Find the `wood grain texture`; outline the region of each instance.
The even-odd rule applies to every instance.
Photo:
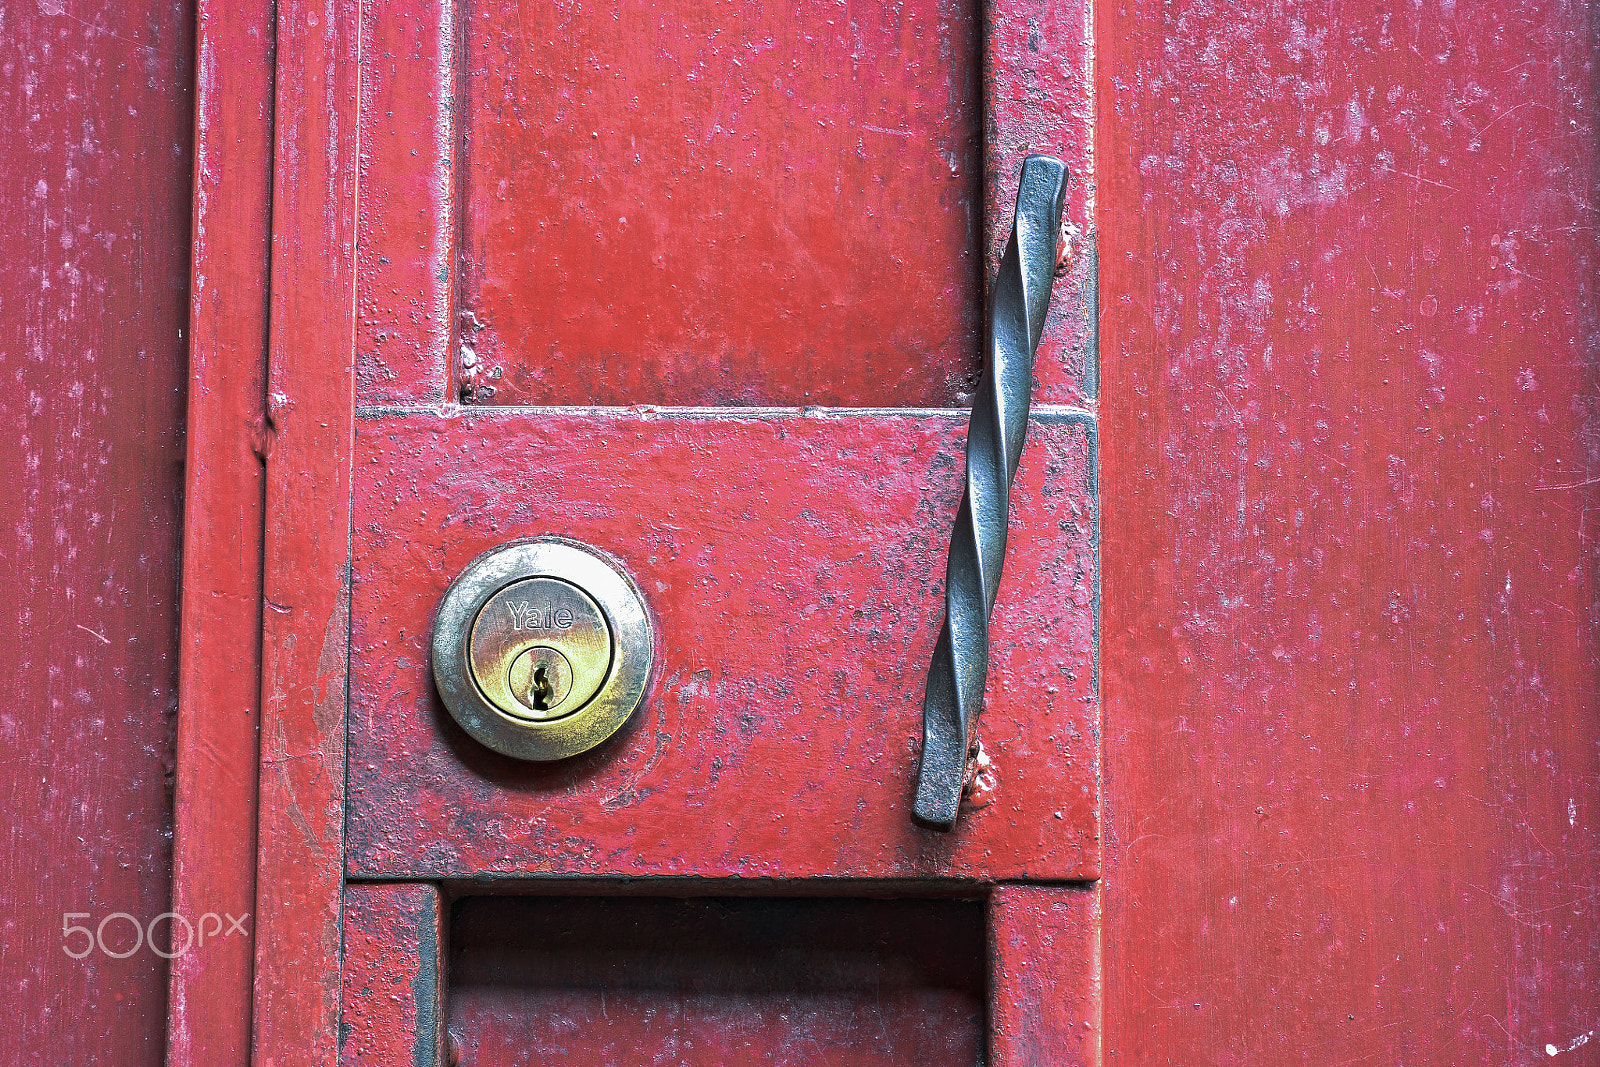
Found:
[[[982,319],[980,34],[976,4],[960,0],[847,5],[825,0],[766,5],[720,0],[608,0],[602,5],[501,0],[476,5],[466,22],[463,305],[477,325],[466,333],[499,404],[952,406],[977,383]]]
[[[1453,1065],[1600,1063],[1600,832],[1594,513],[1596,486],[1596,74],[1592,8],[1566,3],[1395,6],[1113,1],[1099,8],[1102,287],[1106,418],[1107,1060],[1139,1064],[1390,1063]]]
[[[348,618],[350,471],[354,402],[356,172],[359,30],[356,4],[313,5],[294,1],[278,4],[266,497],[254,1029],[255,1062],[267,1067],[333,1063],[337,1055]]]
[[[829,416],[492,411],[364,415],[358,431],[349,844],[352,875],[425,878],[482,875],[682,876],[732,878],[1086,878],[1098,874],[1096,707],[1093,694],[1094,517],[1091,435],[1080,421],[1035,422],[1015,483],[1012,524],[1040,535],[1015,537],[995,612],[988,707],[979,730],[998,779],[949,836],[917,828],[909,818],[924,677],[941,616],[944,554],[959,487],[965,418],[954,414]],[[428,671],[432,616],[449,580],[479,553],[514,538],[563,535],[615,554],[639,583],[659,630],[655,679],[642,707],[612,741],[586,755],[544,766],[501,758],[467,738],[441,708]]]
[[[116,912],[144,925],[169,908],[173,726],[177,688],[177,600],[181,517],[191,129],[192,13],[185,2],[7,4],[0,17],[0,424],[0,578],[7,598],[0,614],[0,670],[7,692],[0,718],[0,801],[7,815],[0,860],[0,978],[9,1014],[0,1043],[9,1062],[161,1064],[167,962],[135,942],[130,923],[120,918],[104,927],[104,945],[76,960],[82,937],[63,938],[63,920],[93,928]]]
[[[465,1067],[646,1063],[704,1067],[755,1063],[775,1067],[886,1067],[905,1064],[968,1067],[982,1060],[984,1019],[983,914],[979,902],[896,900],[479,898],[456,905],[451,946],[449,1026]]]
[[[445,933],[445,908],[437,887],[425,884],[348,884],[343,891],[343,966],[341,986],[341,1037],[339,1063],[345,1067],[441,1067],[445,1064],[442,950]]]
[[[988,902],[990,1026],[988,1067],[1097,1067],[1102,1061],[1101,890],[1093,885],[1075,887],[1004,885],[995,887]]]
[[[254,914],[259,730],[262,541],[264,517],[264,439],[271,154],[272,20],[264,6],[201,1],[198,21],[195,174],[180,689],[177,742],[172,910],[197,924],[207,915],[246,917]],[[243,933],[221,937],[172,961],[169,980],[168,1067],[222,1067],[249,1064],[252,1018],[253,922],[242,921]]]

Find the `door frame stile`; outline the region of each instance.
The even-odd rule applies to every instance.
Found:
[[[1033,420],[1079,422],[1089,436],[1094,562],[1094,691],[1098,724],[1093,736],[1097,822],[1104,826],[1103,713],[1100,659],[1101,494],[1099,480],[1099,289],[1096,218],[1094,1],[1072,0],[1047,7],[1028,0],[995,0],[985,6],[983,54],[985,282],[992,278],[1006,232],[1009,179],[1029,151],[1057,152],[1071,171],[1066,216],[1073,245],[1060,270],[1038,355]],[[1049,1064],[1095,1067],[1103,1063],[1103,932],[1101,869],[1097,863],[1094,880],[1069,884],[995,884],[989,897],[990,1063],[997,1067]]]
[[[254,1062],[284,1067],[336,1064],[339,1032],[351,514],[351,459],[354,436],[355,287],[360,34],[358,0],[283,0],[278,4],[266,471],[267,475],[254,1005]]]
[[[196,68],[189,367],[179,685],[173,816],[173,921],[190,933],[169,967],[167,1062],[174,1067],[244,1067],[250,1059],[256,860],[262,561],[265,497],[264,448],[272,175],[273,5],[199,0],[196,13]]]
[[[989,1067],[1099,1067],[1103,1062],[1102,890],[1099,881],[1074,885],[1002,884],[994,886],[988,902],[988,941],[990,992]]]

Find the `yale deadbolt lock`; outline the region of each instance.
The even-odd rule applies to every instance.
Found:
[[[533,761],[555,760],[582,753],[608,739],[629,718],[643,697],[654,655],[654,640],[647,611],[638,588],[617,565],[591,548],[567,540],[544,538],[507,544],[478,557],[453,581],[440,605],[433,632],[432,663],[436,688],[453,718],[476,740],[505,755]]]

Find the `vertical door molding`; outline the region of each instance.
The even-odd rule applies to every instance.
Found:
[[[266,504],[254,1039],[257,1061],[281,1067],[335,1062],[338,1035],[348,621],[351,447],[353,443],[357,117],[359,94],[359,4],[289,0],[278,7]]]
[[[263,471],[272,154],[273,22],[271,5],[200,0],[197,13],[197,67],[188,405],[178,726],[175,774],[172,910],[190,933],[188,948],[173,959],[169,970],[168,1063],[174,1067],[243,1067],[250,1058],[255,877],[264,484]]]
[[[1089,0],[996,0],[984,5],[983,85],[984,133],[983,247],[985,285],[992,283],[1010,227],[1017,178],[1023,159],[1033,151],[1054,155],[1066,163],[1070,172],[1065,217],[1073,238],[1070,257],[1057,278],[1035,365],[1034,410],[1049,405],[1093,407],[1098,393],[1097,269],[1095,220],[1095,107],[1093,5]]]

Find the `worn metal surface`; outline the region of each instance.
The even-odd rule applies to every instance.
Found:
[[[1002,885],[995,888],[987,904],[990,1008],[988,1067],[1096,1067],[1102,1062],[1103,1044],[1101,942],[1101,889],[1095,885],[1074,887]]]
[[[493,874],[755,878],[1080,878],[1097,874],[1092,431],[1079,420],[1035,420],[1013,492],[1013,523],[1049,536],[1015,538],[994,618],[991,697],[979,735],[994,758],[994,779],[949,838],[915,826],[907,816],[924,674],[939,624],[943,545],[959,492],[964,419],[959,412],[848,415],[483,411],[366,414],[357,431],[348,862],[352,874],[421,877]],[[430,621],[448,580],[484,549],[535,534],[564,536],[614,553],[647,595],[659,638],[655,681],[640,710],[611,742],[581,757],[539,767],[487,752],[460,732],[439,703],[428,674]]]
[[[356,4],[322,6],[287,0],[276,5],[275,135],[267,420],[263,445],[266,467],[266,518],[263,554],[263,620],[254,1022],[256,1059],[280,1067],[329,1063],[337,1055],[340,896],[343,850],[350,509],[354,387],[357,97],[359,33]]]
[[[0,1043],[8,1062],[160,1064],[167,964],[132,934],[169,908],[170,764],[177,675],[177,623],[191,131],[192,11],[182,2],[7,4],[0,13],[0,301],[0,577],[6,596],[0,619],[0,672],[7,690],[0,721],[0,801],[7,816],[0,861],[0,978],[7,1014]],[[98,926],[118,912],[91,950],[63,925]],[[165,920],[155,929],[159,947],[169,950]]]
[[[557,578],[535,577],[518,580],[494,593],[478,612],[472,625],[467,662],[472,682],[482,691],[495,690],[495,710],[520,720],[540,720],[563,717],[582,708],[602,685],[611,666],[613,633],[604,612],[582,589]],[[640,623],[648,623],[641,603],[638,613]],[[439,628],[436,621],[434,644],[439,649]]]
[[[264,473],[260,449],[265,446],[267,224],[271,185],[271,20],[265,7],[205,0],[199,5],[196,124],[203,134],[196,144],[184,534],[183,625],[175,775],[172,911],[195,923],[207,915],[245,917],[255,913],[257,792]],[[250,1061],[254,922],[246,920],[239,930],[175,959],[170,967],[167,1064],[171,1067],[242,1067]]]
[[[1593,6],[1570,3],[1304,5],[1120,1],[1100,7],[1102,268],[1106,422],[1107,1058],[1114,1063],[1587,1064],[1600,1058],[1600,703],[1596,697],[1596,302],[1597,78]]]
[[[775,1067],[970,1066],[983,1060],[985,1009],[983,906],[977,901],[853,900],[481,898],[460,901],[455,908],[450,955],[449,1028],[465,1067],[668,1063],[692,1067],[759,1064]]]
[[[946,569],[945,619],[933,653],[923,701],[923,726],[912,816],[935,829],[950,829],[957,816],[975,725],[982,708],[989,660],[989,622],[1003,571],[1010,514],[1010,492],[1029,424],[1034,356],[1042,333],[1056,267],[1067,173],[1058,159],[1029,156],[1021,169],[1012,232],[1000,264],[989,313],[985,366],[968,426],[965,484],[953,527]]]
[[[565,759],[584,753],[612,737],[634,713],[644,695],[654,661],[655,641],[644,598],[624,569],[586,544],[540,537],[499,546],[476,558],[451,582],[435,613],[429,642],[432,685],[456,724],[482,745],[516,759],[542,761]],[[541,694],[529,692],[528,683],[540,683],[534,661],[560,664],[560,699],[546,707],[534,707]],[[560,600],[527,589],[552,586]],[[552,694],[550,678],[543,678],[545,702]]]
[[[338,1062],[342,1067],[444,1067],[445,1063],[443,948],[446,934],[446,906],[437,887],[426,884],[349,884],[343,890],[342,927],[341,1023]]]

